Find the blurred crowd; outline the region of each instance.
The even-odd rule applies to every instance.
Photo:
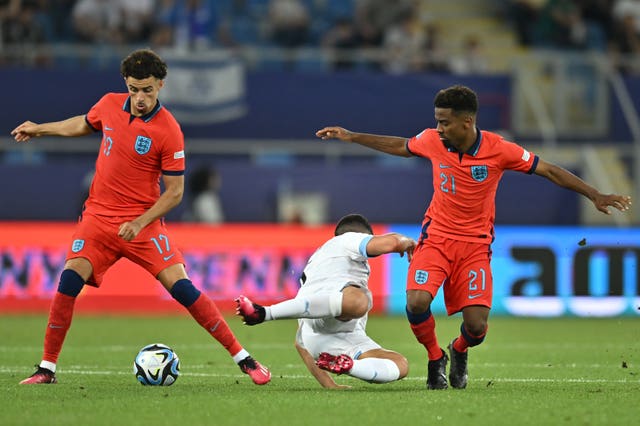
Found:
[[[521,45],[529,47],[578,50],[590,50],[606,52],[615,56],[630,56],[640,53],[640,0],[513,0],[509,16]]]
[[[194,51],[216,47],[232,49],[242,47],[319,48],[360,49],[384,52],[384,61],[375,58],[368,65],[383,68],[389,72],[425,71],[482,72],[487,68],[482,56],[482,35],[470,35],[464,39],[461,56],[453,57],[444,51],[438,20],[429,16],[429,2],[422,0],[113,0],[0,0],[1,48],[14,50],[30,46],[62,43],[110,45],[141,44]],[[640,0],[512,0],[508,2],[493,0],[495,13],[510,23],[522,47],[598,50],[620,55],[637,54],[640,47]],[[330,63],[334,69],[351,68],[358,65],[351,54],[338,55]]]

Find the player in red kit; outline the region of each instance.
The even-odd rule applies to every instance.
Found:
[[[630,197],[613,194],[603,194],[570,172],[549,162],[492,132],[482,131],[475,126],[478,102],[475,92],[465,86],[454,86],[438,92],[434,100],[436,128],[425,130],[413,138],[356,133],[340,127],[325,127],[315,134],[322,139],[334,138],[359,144],[389,154],[406,157],[418,156],[429,159],[432,164],[434,193],[422,223],[422,231],[410,265],[407,280],[407,316],[412,330],[418,341],[425,346],[428,354],[428,368],[427,389],[444,389],[448,387],[446,369],[450,357],[449,385],[462,390],[467,384],[467,348],[483,343],[488,327],[488,319],[492,301],[491,244],[494,238],[495,196],[498,184],[505,169],[543,176],[556,184],[581,194],[590,199],[599,211],[610,215],[609,206],[624,211],[631,205]],[[448,347],[448,355],[439,345],[435,331],[435,321],[430,310],[431,301],[442,286],[448,315],[461,312],[463,319],[460,335],[452,340]]]
[[[175,246],[162,218],[182,200],[184,189],[185,156],[183,135],[178,123],[158,99],[168,69],[163,60],[151,50],[144,49],[133,52],[122,61],[120,70],[129,93],[108,93],[85,114],[61,121],[39,124],[26,121],[11,132],[17,142],[25,142],[37,136],[83,136],[100,130],[103,135],[92,184],[69,248],[60,281],[52,302],[44,342],[43,358],[34,374],[20,383],[25,384],[56,383],[55,369],[65,337],[71,323],[75,300],[85,283],[99,287],[107,270],[120,258],[125,257],[144,268],[157,279],[178,302],[182,304],[202,327],[224,346],[243,372],[249,375],[256,385],[270,382],[270,372],[251,357],[238,341],[213,301],[194,287],[185,270],[183,255]],[[161,193],[160,180],[166,189]]]

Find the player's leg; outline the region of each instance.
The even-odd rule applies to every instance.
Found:
[[[367,314],[372,307],[373,301],[371,293],[368,289],[352,283],[349,283],[346,287],[342,289],[343,299],[342,297],[341,313],[336,318],[343,321],[346,321],[362,317]]]
[[[163,222],[158,219],[143,229],[134,240],[122,244],[123,255],[135,263],[141,266],[158,279],[175,300],[185,307],[198,324],[202,327],[225,348],[242,371],[250,376],[253,382],[257,384],[265,384],[269,382],[271,377],[270,372],[251,357],[238,341],[215,303],[205,294],[200,292],[189,279],[184,266],[184,257],[178,248],[173,246],[170,234]]]
[[[445,300],[449,314],[462,311],[463,321],[460,328],[460,335],[449,344],[448,348],[451,361],[449,379],[451,386],[458,389],[463,389],[467,386],[468,374],[467,366],[468,356],[468,348],[481,344],[484,340],[488,327],[488,320],[492,299],[492,276],[490,266],[491,251],[488,244],[464,244],[464,254],[460,257],[466,260],[456,267],[449,286],[445,286]]]
[[[455,339],[453,345],[456,350],[463,353],[467,348],[479,345],[483,342],[488,330],[488,321],[490,310],[487,306],[468,306],[462,309],[463,318],[463,322],[460,327],[461,333],[459,337]]]
[[[216,305],[208,296],[197,289],[189,279],[182,263],[178,263],[167,267],[158,274],[157,278],[168,291],[174,299],[184,306],[195,320],[228,351],[232,358],[244,373],[248,374],[255,383],[259,385],[269,383],[271,376],[269,370],[264,367],[252,358],[239,342]]]
[[[427,388],[435,390],[446,389],[447,387],[446,370],[448,359],[446,352],[441,348],[438,342],[435,329],[435,319],[429,307],[434,297],[429,292],[418,290],[407,290],[407,305],[406,312],[410,325],[412,331],[418,342],[422,344],[427,351],[428,357],[427,370]]]
[[[354,377],[360,378],[375,383],[385,383],[402,379],[407,376],[409,368],[407,359],[401,353],[381,348],[367,351],[361,354],[358,358],[354,360],[354,364],[349,374]]]
[[[448,345],[451,361],[449,379],[451,386],[458,389],[462,389],[466,388],[468,377],[468,370],[467,366],[468,356],[468,348],[481,344],[484,340],[488,327],[489,308],[484,306],[468,306],[462,309],[463,317],[463,322],[460,328],[461,334]]]
[[[448,387],[446,377],[446,369],[448,357],[444,350],[439,345],[435,329],[436,323],[430,307],[434,297],[438,290],[447,279],[449,260],[444,258],[443,251],[436,247],[436,245],[445,243],[435,236],[424,240],[415,251],[409,269],[407,280],[407,298],[406,313],[412,331],[417,340],[426,348],[428,356],[428,368],[427,389],[444,389]]]
[[[384,349],[367,335],[364,328],[366,324],[365,319],[358,319],[358,324],[352,332],[346,333],[323,333],[315,331],[308,327],[301,327],[299,332],[302,343],[316,359],[316,365],[321,369],[336,374],[345,374],[372,383],[386,383],[404,378],[408,372],[408,363],[405,357],[396,352]]]
[[[66,261],[58,286],[51,303],[48,321],[45,333],[43,357],[36,372],[28,378],[19,383],[24,384],[44,384],[57,382],[55,375],[57,362],[67,333],[71,325],[75,301],[86,281],[92,275],[92,265],[86,258],[76,258]]]
[[[332,292],[320,293],[298,296],[270,306],[262,306],[254,303],[244,296],[240,296],[236,301],[239,308],[239,314],[244,317],[246,325],[252,325],[267,321],[284,319],[337,317],[342,314],[343,293],[339,291]],[[252,321],[253,316],[251,310],[246,307],[247,301],[258,311],[259,319]]]
[[[344,288],[333,291],[310,292],[300,291],[296,297],[270,306],[263,306],[253,302],[245,296],[239,296],[236,300],[238,315],[242,316],[246,325],[253,325],[272,320],[306,318],[336,318],[346,321],[364,316],[371,307],[371,299],[367,290],[354,283],[349,283]]]
[[[295,346],[297,351],[306,367],[322,387],[334,389],[344,389],[352,387],[350,386],[337,384],[331,375],[326,371],[319,368],[314,357],[304,345],[305,338],[308,340],[314,338],[311,336],[318,336],[318,334],[313,331],[308,322],[309,320],[302,319],[298,320],[299,326],[296,333]]]
[[[43,358],[36,372],[33,376],[22,381],[22,384],[55,383],[55,374],[58,358],[71,323],[76,299],[85,283],[89,282],[98,287],[106,270],[118,259],[109,239],[109,235],[117,235],[117,229],[113,231],[113,225],[104,222],[91,215],[84,215],[78,224],[72,237],[72,242],[67,251],[65,266],[51,304],[44,342]]]

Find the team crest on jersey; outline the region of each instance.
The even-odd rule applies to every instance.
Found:
[[[74,240],[72,243],[72,247],[71,249],[73,253],[77,253],[83,249],[84,247],[85,241],[83,240]]]
[[[471,174],[474,180],[481,182],[485,180],[487,178],[488,174],[488,169],[486,165],[482,165],[478,166],[471,166]]]
[[[416,270],[414,277],[415,282],[420,285],[424,284],[427,282],[428,278],[428,272],[423,270]]]
[[[143,155],[149,152],[152,142],[151,138],[146,137],[142,136],[137,136],[135,145],[135,149],[138,154]]]

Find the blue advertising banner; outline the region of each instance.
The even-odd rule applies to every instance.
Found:
[[[492,314],[545,317],[569,316],[596,317],[609,317],[623,315],[640,315],[640,274],[638,268],[640,249],[640,229],[633,228],[540,227],[500,226],[496,228],[496,241],[492,244],[493,300]],[[387,280],[389,287],[388,309],[390,313],[405,314],[405,283],[408,266],[406,259],[394,255],[390,260]],[[418,226],[392,225],[389,230],[417,238],[421,230]],[[441,290],[431,306],[434,313],[446,314]]]

